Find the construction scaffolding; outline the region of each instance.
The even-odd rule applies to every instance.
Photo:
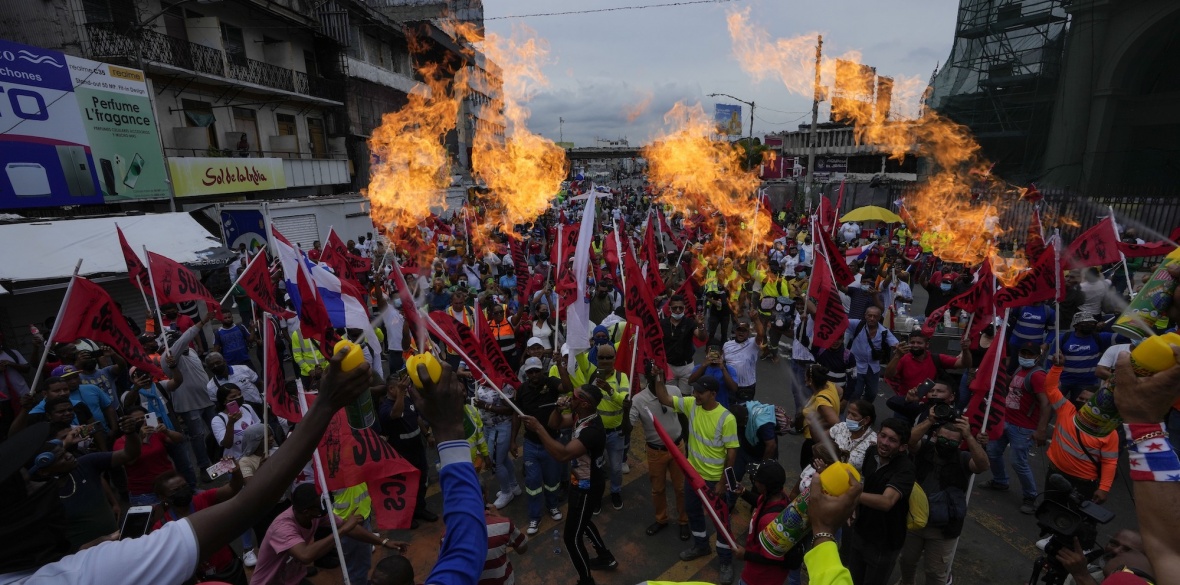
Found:
[[[927,105],[953,120],[970,128],[988,158],[995,163],[993,172],[1011,182],[1020,183],[1035,180],[1043,158],[1062,64],[1068,19],[1064,6],[1070,0],[961,0],[954,44],[946,64],[936,73]]]

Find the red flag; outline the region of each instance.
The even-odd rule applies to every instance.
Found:
[[[132,282],[142,291],[147,292],[151,292],[151,288],[146,267],[128,243],[120,227],[116,227],[122,250],[128,270],[128,275]]]
[[[516,386],[519,382],[514,373],[500,354],[501,363],[494,358],[489,358],[485,350],[486,343],[472,334],[470,328],[453,318],[444,311],[432,311],[425,322],[431,333],[439,337],[441,342],[459,355],[478,379],[485,378],[502,389],[506,386]],[[495,345],[495,339],[490,336],[481,336],[491,341]]]
[[[480,335],[479,337],[482,348],[485,370],[492,377],[492,381],[502,389],[506,386],[516,386],[518,381],[517,374],[510,365],[499,344],[498,339],[491,335]],[[492,331],[483,310],[475,310],[477,322],[477,330],[482,331]],[[463,323],[453,320],[461,327]],[[461,328],[459,334],[463,334]]]
[[[826,349],[843,342],[843,336],[849,324],[848,315],[844,308],[836,289],[834,277],[826,253],[816,246],[815,251],[816,256],[808,293],[809,298],[816,306],[813,343],[818,347]]]
[[[1056,296],[1059,282],[1063,281],[1055,254],[1055,244],[1044,249],[1031,268],[1018,276],[1016,281],[1013,285],[1003,288],[995,294],[995,302],[998,309],[1025,306],[1052,299]]]
[[[283,418],[292,423],[299,423],[302,419],[302,412],[295,398],[286,391],[285,375],[283,371],[283,367],[276,350],[276,333],[272,319],[267,316],[264,320],[264,336],[265,354],[264,383],[265,399],[271,410],[276,416]]]
[[[833,210],[832,224],[832,228],[831,232],[833,233],[839,224],[838,218],[840,209],[842,208],[842,204],[845,192],[845,182],[843,179],[840,185],[838,199]]]
[[[100,286],[85,278],[75,277],[56,333],[51,341],[71,343],[80,338],[87,338],[108,345],[132,365],[151,373],[154,379],[161,379],[166,376],[148,356],[108,293]]]
[[[1026,258],[1038,259],[1045,248],[1045,243],[1039,210],[1034,208],[1031,220],[1028,228],[1026,246]]]
[[[217,315],[221,314],[221,308],[220,304],[190,270],[179,263],[169,258],[149,251],[147,255],[151,270],[151,275],[155,285],[155,297],[160,304],[170,303],[178,303],[186,301],[204,301],[210,311]]]
[[[281,306],[276,298],[275,289],[267,263],[265,254],[259,254],[249,263],[245,272],[240,278],[238,285],[245,291],[246,295],[265,312],[287,319],[293,317],[294,313]]]
[[[679,249],[684,243],[682,239],[678,237],[672,229],[663,213],[657,205],[656,210],[656,215],[660,222],[661,230],[669,236],[675,246]]]
[[[640,334],[639,340],[644,344],[640,353],[655,361],[656,367],[662,370],[667,370],[667,361],[663,341],[663,332],[651,292],[643,278],[634,253],[624,255],[624,264],[626,287],[624,294],[624,302],[628,323],[635,325]]]
[[[992,322],[995,315],[995,282],[989,260],[985,260],[976,274],[977,280],[968,290],[952,299],[944,306],[932,312],[925,322],[925,328],[934,328],[948,308],[953,308],[972,313],[973,317],[969,334],[971,339],[978,339],[979,334]]]
[[[637,339],[636,333],[640,330],[630,322],[626,322],[617,350],[614,367],[616,371],[627,373],[630,375],[635,371],[642,371],[642,369],[638,369],[638,363],[642,362],[644,358],[641,351],[643,347],[641,339]],[[632,370],[632,353],[635,353],[637,370]]]
[[[348,424],[346,413],[341,409],[332,419],[319,445],[328,489],[339,490],[367,482],[378,530],[408,529],[411,523],[418,487],[419,470],[404,458],[386,441],[370,428],[354,429]]]
[[[996,368],[997,359],[1002,367],[1007,350],[1006,343],[998,333],[995,340],[987,350],[974,378],[969,385],[972,395],[965,416],[969,419],[972,435],[978,434],[983,424],[988,395],[991,387],[991,372],[996,371],[995,389],[987,419],[987,429],[989,440],[998,440],[1004,431],[1003,422],[1006,410],[1006,398],[1008,393],[1010,377],[1005,367]]]
[[[1118,242],[1118,250],[1127,258],[1150,257],[1167,255],[1177,247],[1173,243],[1160,241],[1162,242],[1157,242],[1141,244],[1130,242]]]
[[[820,231],[830,232],[832,229],[836,220],[836,212],[833,208],[831,201],[827,197],[821,196],[819,210],[818,209],[817,227]]]
[[[667,433],[658,420],[649,411],[648,416],[652,419],[654,427],[676,464],[682,471],[686,480],[698,494],[703,495],[705,499],[705,503],[712,508],[717,517],[721,519],[721,524],[715,524],[715,528],[720,531],[729,525],[729,508],[727,504],[715,495],[714,491],[708,488],[706,483],[697,471],[693,468],[677,445]]]
[[[524,306],[527,306],[527,288],[530,276],[529,269],[522,242],[518,241],[512,237],[508,237],[509,249],[512,260],[516,278],[516,287],[519,302]]]
[[[320,257],[320,262],[329,265],[340,280],[348,280],[355,283],[359,286],[360,276],[371,271],[371,260],[356,255],[349,252],[346,245],[333,230],[330,230]]]
[[[653,298],[662,294],[667,290],[658,269],[660,262],[657,250],[657,245],[655,239],[653,221],[649,221],[646,230],[644,240],[644,255],[645,259],[648,263],[646,278],[650,293]]]
[[[617,273],[620,263],[620,253],[618,243],[613,233],[604,238],[605,240],[603,247],[603,260],[605,263],[608,271],[612,274]]]
[[[832,261],[830,265],[833,276],[836,282],[840,286],[847,286],[855,280],[855,276],[847,262],[837,251],[838,249],[832,239],[831,235],[828,230],[819,229],[814,241],[821,243],[826,254]]]
[[[686,278],[676,293],[684,297],[686,304],[686,317],[692,317],[696,315],[697,311],[696,299],[697,295],[695,284],[692,278]]]
[[[1085,232],[1073,241],[1068,249],[1065,257],[1070,265],[1074,267],[1084,267],[1097,266],[1121,261],[1119,254],[1119,244],[1112,217],[1107,217]]]

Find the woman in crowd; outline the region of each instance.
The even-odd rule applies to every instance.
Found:
[[[218,387],[216,405],[218,412],[210,423],[215,440],[223,449],[223,458],[239,461],[243,454],[243,440],[246,429],[262,423],[261,419],[251,406],[245,403],[240,390],[235,384],[224,384]],[[256,560],[251,530],[242,535],[243,561],[247,567],[254,567]]]
[[[800,469],[804,469],[813,462],[814,457],[812,451],[817,433],[827,433],[829,428],[839,422],[840,391],[828,378],[828,369],[818,364],[811,364],[805,372],[805,381],[812,395],[802,410],[804,441],[801,447],[799,465]]]

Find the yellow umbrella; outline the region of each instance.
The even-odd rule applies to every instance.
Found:
[[[882,221],[888,223],[899,223],[903,221],[898,215],[882,207],[869,205],[855,209],[840,218],[841,222],[857,221],[861,222],[868,221]]]

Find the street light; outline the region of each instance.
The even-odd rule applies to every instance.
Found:
[[[723,96],[747,105],[750,107],[750,122],[748,132],[747,157],[747,163],[751,170],[753,166],[753,151],[752,132],[754,117],[755,102],[749,101],[745,101],[728,94],[722,93],[711,93],[707,97],[714,97]]]

